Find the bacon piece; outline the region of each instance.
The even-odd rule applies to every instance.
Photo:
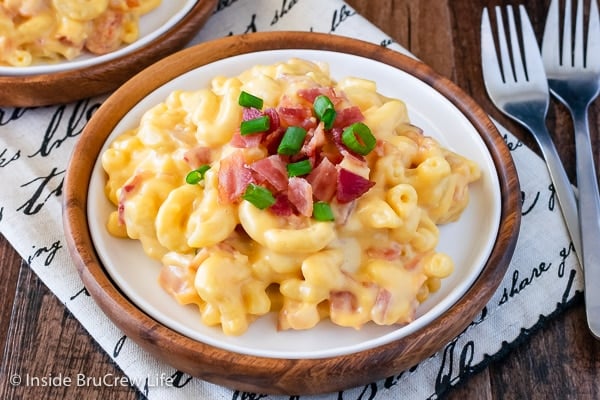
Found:
[[[340,148],[335,144],[331,138],[331,132],[325,134],[328,139],[325,145],[321,149],[321,155],[320,153],[321,158],[327,158],[331,163],[335,164],[339,164],[343,160],[343,156],[340,151]]]
[[[277,155],[271,155],[271,156],[258,160],[249,165],[250,169],[260,176],[261,180],[265,180],[278,191],[286,191],[288,184],[288,175],[285,162]]]
[[[300,214],[308,217],[312,216],[313,210],[313,190],[311,184],[306,179],[299,177],[290,177],[288,185],[288,193],[287,195],[289,200],[294,206]]]
[[[402,253],[402,249],[400,245],[396,242],[392,242],[389,247],[385,248],[377,247],[372,247],[368,248],[366,252],[368,256],[373,258],[382,259],[389,261],[395,261],[401,258]]]
[[[121,36],[124,29],[124,13],[120,11],[116,11],[109,9],[104,13],[92,21],[91,31],[85,43],[85,48],[95,54],[105,54],[118,49],[121,43]]]
[[[317,121],[312,114],[312,109],[305,107],[295,106],[297,107],[278,107],[277,111],[282,122],[284,124],[287,126],[300,126],[308,130],[308,129],[316,127]]]
[[[232,153],[225,158],[221,159],[218,176],[219,186],[218,184],[219,200],[225,204],[233,203],[239,200],[245,191],[249,183],[253,182],[252,172],[244,164],[243,152],[239,150]]]
[[[370,169],[368,164],[366,160],[363,156],[354,154],[345,150],[341,150],[341,155],[343,156],[342,160],[338,164],[338,168],[343,168],[348,170],[365,178],[368,178],[370,173]]]
[[[186,151],[183,157],[185,162],[193,169],[195,169],[203,165],[210,164],[212,159],[211,149],[207,147],[203,146],[197,146],[187,151]]]
[[[307,136],[300,152],[301,153],[308,157],[313,157],[317,154],[317,150],[321,148],[326,144],[327,140],[325,134],[324,123],[319,123],[315,129],[312,129],[307,132]]]
[[[339,148],[347,149],[343,143],[342,138],[343,129],[338,127],[334,127],[331,131],[331,139],[334,144]]]
[[[278,147],[283,136],[286,131],[280,126],[278,129],[265,135],[261,143],[266,149],[269,154],[276,154]]]
[[[242,121],[246,121],[258,118],[262,116],[263,115],[262,111],[252,107],[244,107],[242,111]]]
[[[279,115],[276,109],[272,108],[265,109],[265,115],[268,115],[270,119],[270,127],[265,133],[261,142],[261,143],[267,150],[268,154],[276,154],[280,142],[286,130],[281,126],[281,120]]]
[[[316,87],[312,88],[299,89],[298,96],[308,101],[312,104],[317,96],[321,95],[325,95],[331,100],[334,105],[338,103],[341,99],[335,92],[332,87]]]
[[[330,162],[328,158],[324,158],[310,173],[306,178],[306,179],[312,186],[314,196],[317,200],[329,202],[334,196],[336,189],[338,172],[334,164]]]
[[[349,291],[332,291],[330,294],[329,299],[331,311],[332,316],[338,313],[342,313],[346,314],[355,312],[358,307],[358,302],[355,295]]]
[[[357,122],[361,122],[364,120],[364,116],[361,111],[357,106],[351,106],[353,107],[348,107],[338,111],[332,127],[339,128],[345,128]]]
[[[255,133],[247,135],[241,135],[239,129],[234,132],[230,143],[233,147],[240,148],[250,148],[259,146],[263,139],[264,135],[263,133]]]
[[[233,146],[239,148],[247,148],[256,147],[262,144],[269,150],[269,153],[275,153],[271,151],[272,147],[272,142],[281,135],[279,133],[281,124],[279,116],[277,112],[274,108],[265,109],[264,112],[254,108],[245,107],[243,110],[243,122],[265,116],[269,116],[269,129],[261,133],[255,133],[247,135],[241,135],[239,129],[235,132],[230,143]],[[276,146],[279,142],[278,140]]]
[[[280,119],[277,110],[273,108],[268,108],[263,111],[257,109],[252,107],[244,107],[242,111],[242,120],[245,121],[251,120],[267,115],[269,118],[269,128],[265,133],[269,133],[278,129],[280,125]]]
[[[264,110],[264,115],[268,116],[270,120],[270,124],[269,128],[266,133],[268,134],[273,132],[279,129],[281,125],[281,123],[279,115],[276,109],[272,108],[268,108]]]
[[[390,305],[392,301],[392,293],[388,290],[384,288],[380,288],[377,294],[376,300],[374,305],[371,311],[371,316],[374,322],[381,325],[388,325],[396,321],[388,321],[388,313],[390,309]]]
[[[294,214],[293,206],[286,195],[282,193],[278,193],[280,194],[275,195],[275,203],[268,208],[269,211],[278,216],[283,216],[288,217]]]
[[[358,198],[368,191],[375,183],[344,168],[339,168],[338,174],[336,198],[340,203],[346,203]]]

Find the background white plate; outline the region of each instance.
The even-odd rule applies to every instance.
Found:
[[[197,0],[162,0],[160,5],[150,12],[141,16],[139,24],[140,34],[138,40],[113,52],[97,56],[84,51],[80,56],[72,60],[67,60],[59,62],[47,63],[39,63],[24,67],[0,66],[0,75],[9,76],[21,76],[30,75],[47,74],[83,68],[119,58],[140,48],[151,42],[167,31],[172,27],[188,13],[197,2]]]
[[[470,203],[459,221],[442,227],[438,250],[449,254],[455,261],[456,269],[453,275],[443,281],[442,288],[419,307],[416,320],[405,326],[377,326],[371,323],[360,330],[335,326],[328,321],[323,321],[315,328],[305,331],[276,331],[276,315],[269,315],[256,320],[244,335],[237,337],[224,336],[220,327],[208,327],[203,325],[196,307],[180,305],[157,284],[160,265],[146,256],[137,241],[118,239],[109,235],[105,228],[108,214],[115,209],[104,196],[105,175],[99,160],[95,164],[89,187],[87,209],[90,231],[95,248],[104,266],[117,285],[130,300],[146,313],[168,327],[198,341],[233,352],[264,357],[299,359],[328,357],[353,353],[388,343],[412,333],[428,324],[453,305],[470,287],[481,271],[495,242],[500,220],[501,201],[498,176],[492,159],[483,140],[465,116],[445,97],[425,83],[405,72],[383,63],[352,55],[327,51],[311,50],[273,50],[240,55],[203,66],[180,76],[152,92],[135,106],[117,125],[105,144],[102,153],[108,147],[109,143],[126,130],[135,127],[143,113],[154,105],[161,102],[175,89],[193,90],[207,87],[211,79],[217,75],[234,76],[257,64],[270,64],[296,57],[328,63],[333,77],[337,80],[347,76],[367,78],[376,82],[380,93],[386,96],[398,98],[406,102],[412,122],[447,147],[477,162],[482,172],[482,179],[472,186]]]

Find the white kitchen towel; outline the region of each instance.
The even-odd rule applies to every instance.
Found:
[[[71,151],[88,120],[106,97],[102,96],[66,105],[32,108],[0,108],[0,175],[4,188],[0,206],[0,227],[3,234],[52,292],[57,296],[120,367],[133,384],[150,399],[289,399],[289,397],[243,393],[192,378],[156,360],[121,333],[103,314],[86,292],[67,251],[61,218],[62,185]],[[572,248],[544,162],[510,133],[499,127],[515,161],[521,185],[523,203],[521,231],[514,257],[504,280],[486,307],[467,329],[436,354],[408,370],[366,386],[318,396],[301,396],[301,400],[318,399],[418,399],[437,398],[449,388],[486,366],[492,359],[506,353],[513,343],[521,341],[546,318],[559,312],[582,293],[582,273]],[[215,13],[191,44],[229,35],[270,30],[294,30],[323,32],[359,38],[406,53],[404,49],[341,0],[221,0]],[[54,376],[62,371],[51,371]]]

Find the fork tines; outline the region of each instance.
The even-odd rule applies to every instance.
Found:
[[[492,26],[487,9],[484,9],[482,17],[482,58],[484,74],[488,71],[498,69],[497,73],[502,75],[504,83],[528,81],[532,78],[545,77],[543,65],[541,61],[536,37],[526,11],[523,5],[519,6],[520,31],[518,27],[513,9],[510,5],[505,7],[509,36],[506,35],[502,10],[500,6],[495,7],[497,34],[496,41],[492,32]]]
[[[589,23],[587,31],[587,40],[584,44],[584,5],[582,0],[578,0],[575,21],[575,29],[572,28],[572,9],[571,0],[565,0],[563,20],[561,31],[559,1],[552,1],[549,8],[542,46],[542,55],[547,68],[554,72],[561,67],[589,68],[598,64],[588,62],[589,57],[600,58],[600,21],[597,0],[590,1],[589,18]],[[587,46],[587,52],[583,50]],[[562,41],[560,36],[562,33]]]

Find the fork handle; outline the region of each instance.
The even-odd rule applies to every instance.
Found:
[[[583,265],[581,237],[578,207],[573,188],[566,173],[560,157],[545,124],[543,119],[529,120],[526,125],[532,132],[546,161],[548,169],[565,223],[573,244],[576,255],[580,263]]]
[[[579,213],[582,244],[582,251],[584,278],[584,289],[588,324],[591,332],[596,338],[600,338],[600,211],[600,200],[596,170],[594,162],[588,124],[588,107],[583,107],[581,112],[573,111],[572,114],[574,125],[576,152],[577,182],[579,193]]]

